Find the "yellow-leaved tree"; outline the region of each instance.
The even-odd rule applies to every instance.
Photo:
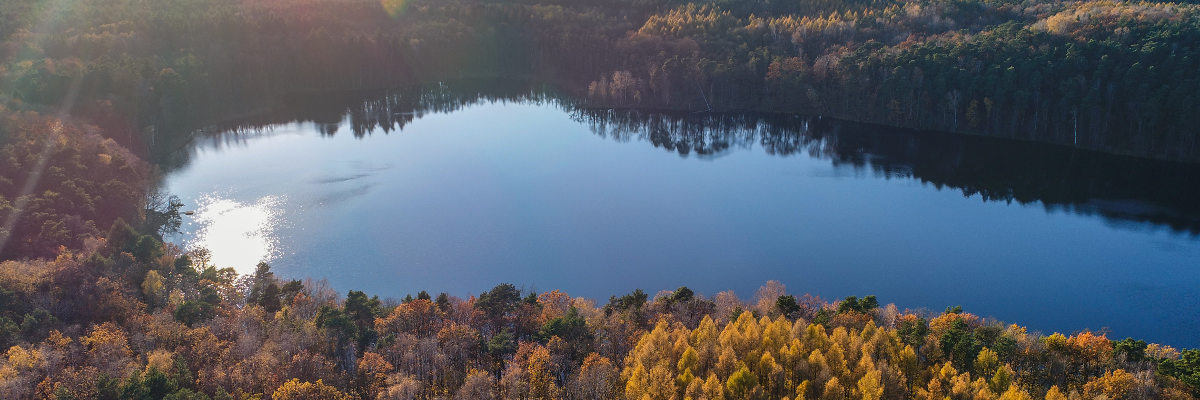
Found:
[[[336,387],[325,384],[321,379],[315,382],[302,382],[297,379],[293,379],[286,382],[274,391],[271,398],[274,400],[352,400],[353,398],[349,395],[340,391]]]

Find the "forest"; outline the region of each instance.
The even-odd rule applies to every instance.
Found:
[[[1196,5],[1170,2],[1023,0],[684,1],[680,0],[104,0],[86,1],[12,0],[0,2],[0,361],[0,399],[435,399],[683,399],[901,399],[1189,399],[1200,396],[1200,352],[1093,332],[1043,334],[950,307],[942,311],[903,309],[868,295],[831,301],[795,293],[771,281],[747,299],[728,291],[704,296],[685,287],[651,294],[640,290],[599,301],[501,284],[471,296],[337,292],[321,280],[276,276],[265,263],[246,277],[212,262],[204,250],[184,251],[162,239],[180,224],[180,203],[152,189],[157,175],[172,167],[176,150],[199,129],[274,110],[297,95],[372,90],[450,80],[505,77],[537,81],[569,96],[579,119],[596,121],[598,135],[642,135],[651,124],[674,124],[676,135],[649,138],[657,147],[698,153],[724,143],[690,137],[686,120],[643,120],[635,110],[748,111],[824,116],[901,127],[1062,144],[1066,153],[1077,148],[1192,163],[1199,160],[1200,16]],[[1028,182],[974,181],[996,166],[1038,174],[1031,166],[983,160],[969,165],[976,176],[939,175],[940,160],[923,157],[908,162],[924,179],[1001,200],[1025,201],[1023,185],[1051,185],[1054,176]],[[1104,186],[1082,183],[1049,202],[1072,208]],[[770,135],[781,152],[805,149],[806,137]],[[364,127],[396,116],[363,109],[357,117]],[[451,107],[464,99],[453,98],[402,107]],[[845,162],[855,162],[853,152],[824,149]],[[1046,167],[1067,175],[1087,163]]]
[[[184,252],[118,220],[106,238],[48,260],[5,261],[0,269],[0,345],[8,349],[0,360],[0,396],[5,398],[194,399],[412,399],[417,398],[502,399],[760,399],[775,398],[806,399],[1036,399],[1191,399],[1200,391],[1200,349],[1183,350],[1133,339],[1114,340],[1095,332],[1043,335],[951,307],[941,312],[902,310],[868,295],[829,302],[813,296],[790,294],[780,282],[768,282],[747,302],[729,290],[707,297],[684,287],[651,295],[641,289],[600,302],[553,290],[536,294],[504,283],[466,298],[424,292],[389,300],[352,290],[342,296],[322,281],[279,279],[265,263],[246,276],[210,264],[206,251]]]
[[[0,80],[5,98],[21,107],[66,107],[134,151],[159,154],[178,145],[192,128],[276,107],[288,94],[373,89],[452,79],[497,77],[533,79],[551,84],[595,107],[708,111],[748,110],[818,115],[902,127],[1051,142],[1079,148],[1173,160],[1197,161],[1200,154],[1196,139],[1200,28],[1196,5],[1168,2],[1027,0],[1015,3],[978,0],[737,1],[621,0],[582,2],[567,0],[385,0],[167,0],[106,0],[83,2],[16,0],[1,4]]]

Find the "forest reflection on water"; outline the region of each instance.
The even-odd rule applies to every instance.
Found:
[[[1200,166],[1113,155],[1030,142],[932,132],[919,132],[814,117],[745,113],[661,113],[585,108],[564,99],[520,86],[505,86],[487,92],[453,90],[445,87],[372,95],[353,93],[297,99],[288,107],[253,119],[211,127],[197,139],[198,144],[214,149],[226,146],[244,146],[257,137],[297,133],[279,125],[306,121],[324,136],[334,136],[346,128],[358,139],[376,132],[386,134],[400,130],[425,114],[449,113],[482,103],[517,103],[560,107],[598,136],[621,142],[639,141],[687,157],[708,159],[758,146],[768,155],[788,157],[800,155],[828,160],[834,165],[865,169],[878,178],[909,178],[986,201],[1042,205],[1048,210],[1104,216],[1112,225],[1135,229],[1161,227],[1200,236]],[[185,167],[194,149],[174,153],[170,169]]]
[[[709,294],[732,288],[744,297],[769,278],[783,281],[791,290],[833,297],[871,293],[903,307],[939,308],[958,303],[972,311],[1046,330],[1112,329],[1115,335],[1134,336],[1181,345],[1200,345],[1186,333],[1200,329],[1200,304],[1193,289],[1199,283],[1200,207],[1196,167],[999,139],[897,130],[818,118],[776,115],[659,113],[590,109],[528,86],[481,92],[440,87],[362,97],[350,94],[301,100],[273,115],[212,129],[175,157],[164,186],[190,204],[215,193],[244,206],[271,198],[272,225],[237,236],[245,259],[226,262],[243,271],[263,257],[285,276],[327,278],[340,290],[364,289],[387,298],[426,289],[466,296],[507,280],[530,289],[563,289],[572,294],[601,298],[640,287],[652,292],[687,285]],[[212,248],[189,230],[181,240]]]

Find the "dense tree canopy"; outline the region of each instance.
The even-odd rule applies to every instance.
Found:
[[[120,142],[137,150],[172,149],[188,127],[278,105],[290,93],[375,89],[413,83],[473,77],[536,77],[589,100],[590,105],[698,110],[765,110],[829,116],[900,126],[1039,140],[1109,151],[1183,160],[1200,158],[1196,135],[1200,19],[1195,5],[1168,2],[1028,0],[1018,2],[921,0],[804,1],[800,2],[641,0],[525,0],[501,2],[474,0],[381,2],[374,0],[175,0],[153,4],[128,0],[68,2],[17,0],[0,5],[6,23],[0,32],[0,74],[4,95],[28,104],[59,105],[71,98],[75,113],[86,116]]]
[[[0,360],[0,398],[242,398],[266,395],[275,398],[774,398],[1048,398],[1191,398],[1198,390],[1196,352],[1128,339],[1115,341],[1094,332],[1041,335],[952,308],[940,314],[880,305],[874,296],[852,297],[833,303],[788,294],[784,285],[772,281],[746,303],[728,291],[709,298],[684,287],[651,297],[638,290],[603,305],[554,290],[527,297],[514,285],[502,284],[467,298],[421,295],[406,301],[385,300],[352,290],[343,299],[321,282],[281,282],[264,263],[255,274],[240,277],[206,264],[202,253],[185,253],[150,237],[145,240],[159,250],[141,258],[118,247],[119,240],[42,261],[6,261],[0,269],[0,346],[7,348]]]
[[[84,248],[86,240],[96,237],[122,218],[137,218],[141,206],[145,205],[149,171],[141,159],[116,143],[99,135],[95,128],[32,112],[13,112],[0,105],[0,240],[0,259],[57,256],[60,246],[72,249]],[[154,251],[143,244],[139,252],[136,237],[121,245],[135,254]]]

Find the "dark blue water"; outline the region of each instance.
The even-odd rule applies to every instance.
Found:
[[[562,289],[573,295],[602,299],[641,288],[651,293],[686,285],[708,296],[730,288],[746,299],[767,280],[781,280],[790,291],[832,298],[870,294],[903,308],[940,310],[950,304],[1047,333],[1108,329],[1113,337],[1131,336],[1178,346],[1200,346],[1200,244],[1194,167],[1120,158],[1027,143],[897,131],[795,117],[663,115],[581,111],[545,100],[518,102],[463,101],[434,107],[384,101],[328,110],[306,122],[263,123],[199,138],[163,185],[195,211],[178,242],[211,250],[213,263],[247,272],[261,259],[286,278],[326,278],[338,290],[360,289],[389,298],[425,290],[465,296],[506,281],[535,290]]]

